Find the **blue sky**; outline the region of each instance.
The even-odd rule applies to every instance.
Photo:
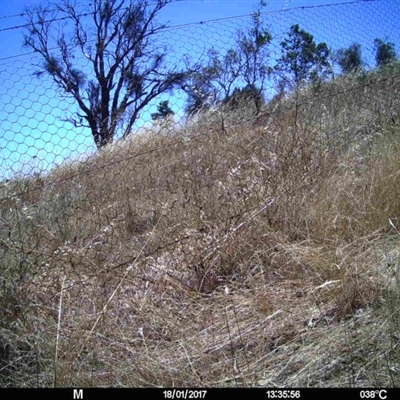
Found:
[[[17,27],[25,23],[23,14],[25,7],[42,3],[36,0],[0,0],[0,105],[0,179],[18,174],[29,174],[35,171],[47,170],[81,154],[89,154],[95,151],[89,130],[76,128],[60,120],[73,109],[75,104],[57,92],[49,79],[39,79],[33,76],[33,64],[39,60],[22,46],[22,29]],[[263,15],[275,39],[271,51],[278,56],[279,46],[290,26],[296,23],[312,34],[317,42],[324,41],[334,49],[348,46],[354,42],[361,43],[365,60],[373,66],[373,40],[377,37],[394,42],[400,52],[400,30],[399,26],[400,0],[380,0],[355,4],[334,0],[270,0]],[[212,46],[223,53],[234,40],[235,31],[249,22],[249,18],[222,19],[230,17],[249,15],[258,2],[245,0],[186,0],[168,5],[160,14],[160,20],[176,28],[164,32],[163,39],[170,45],[178,45],[176,52],[196,56]],[[169,99],[172,107],[178,114],[184,105],[184,97],[177,95]],[[148,121],[150,113],[156,111],[154,106],[142,116],[142,122]],[[331,6],[306,8],[326,4]],[[195,24],[200,21],[206,22],[202,24]]]

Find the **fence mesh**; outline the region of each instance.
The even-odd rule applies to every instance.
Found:
[[[0,280],[0,380],[3,386],[317,386],[348,385],[349,365],[339,365],[346,343],[338,339],[340,329],[351,326],[348,317],[378,298],[380,281],[364,269],[366,253],[350,252],[348,245],[377,231],[390,220],[394,225],[399,211],[395,194],[382,189],[396,185],[396,171],[386,158],[379,165],[374,157],[383,137],[394,137],[398,129],[400,110],[400,69],[397,60],[380,68],[376,68],[374,40],[378,38],[399,44],[398,3],[391,1],[369,1],[319,7],[305,7],[260,14],[272,37],[266,65],[275,67],[290,28],[296,24],[334,50],[361,43],[364,70],[344,75],[333,61],[331,75],[316,86],[311,84],[280,92],[276,74],[271,73],[264,83],[265,102],[259,111],[248,98],[235,107],[221,103],[220,85],[214,84],[214,99],[207,109],[188,116],[184,111],[188,95],[182,89],[156,98],[139,116],[126,139],[117,133],[114,142],[98,152],[89,129],[66,122],[79,111],[75,102],[58,88],[48,76],[34,76],[41,59],[32,54],[0,60]],[[157,46],[168,47],[167,64],[172,67],[187,60],[204,63],[211,48],[223,56],[237,43],[239,30],[251,25],[251,17],[247,16],[167,28],[157,38]],[[352,385],[394,384],[391,373],[378,377],[372,373],[382,359],[368,363],[352,359]],[[159,101],[168,100],[174,115],[163,120],[151,120]],[[316,292],[325,282],[340,282],[329,291]],[[75,61],[84,69],[90,66],[84,57]],[[387,186],[371,185],[381,179]],[[325,353],[330,355],[333,363],[326,363]],[[392,364],[399,369],[399,357]]]

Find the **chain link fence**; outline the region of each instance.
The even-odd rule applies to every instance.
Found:
[[[318,202],[341,164],[360,177],[375,140],[398,126],[400,113],[400,69],[397,61],[376,69],[374,41],[377,37],[399,44],[398,1],[371,1],[316,7],[305,7],[261,14],[271,35],[268,61],[273,68],[281,55],[282,42],[295,23],[314,36],[315,43],[325,42],[333,51],[360,43],[365,66],[363,72],[343,75],[332,61],[332,76],[315,87],[308,85],[293,91],[278,92],[277,75],[270,73],[264,84],[265,103],[258,113],[247,100],[234,108],[214,102],[206,111],[188,116],[184,111],[188,95],[181,89],[156,98],[140,115],[127,138],[116,137],[114,143],[97,152],[90,130],[67,122],[78,110],[75,103],[52,83],[49,77],[36,77],[34,73],[41,60],[32,54],[0,60],[0,380],[3,386],[250,386],[317,386],[345,384],[347,373],[335,375],[333,364],[328,368],[320,357],[305,346],[289,359],[290,369],[280,372],[275,350],[285,345],[294,350],[296,330],[315,315],[311,297],[299,302],[300,288],[294,282],[302,282],[307,290],[333,277],[316,269],[333,261],[317,247],[300,247],[304,241],[336,241],[339,230],[348,239],[374,230],[380,222],[362,220],[364,209],[337,192],[323,210]],[[237,32],[252,22],[249,16],[184,25],[162,30],[157,45],[168,46],[167,63],[173,66],[188,60],[205,61],[211,47],[223,56],[237,43]],[[333,309],[328,296],[320,301],[321,314],[331,311],[338,322],[355,310],[349,305]],[[378,293],[367,279],[354,304],[366,305]],[[159,102],[168,100],[174,115],[162,121],[151,120]],[[336,197],[358,216],[353,219],[330,214]],[[367,372],[354,385],[375,384]],[[88,60],[76,59],[86,69]]]

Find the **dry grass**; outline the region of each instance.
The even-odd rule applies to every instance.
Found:
[[[349,88],[349,81],[336,82],[314,94],[284,100],[255,119],[251,114],[207,113],[186,126],[164,134],[147,129],[126,142],[116,144],[85,162],[59,168],[48,176],[14,180],[2,186],[0,246],[2,286],[0,293],[0,380],[3,386],[79,386],[158,387],[175,386],[222,387],[230,386],[329,387],[398,386],[400,314],[399,235],[399,127],[383,117],[378,105],[388,106],[379,78],[374,76],[368,93],[364,91],[366,108],[357,113],[359,96],[351,104],[355,119],[349,119],[349,97],[342,98],[340,88]],[[390,93],[400,90],[394,75]],[[368,131],[372,120],[377,132]],[[361,90],[355,79],[353,91]]]

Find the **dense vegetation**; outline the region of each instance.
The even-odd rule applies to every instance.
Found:
[[[129,140],[118,142],[83,163],[66,164],[47,175],[15,179],[1,184],[0,267],[0,386],[125,386],[245,386],[326,387],[399,386],[400,359],[399,344],[400,326],[400,192],[400,82],[398,62],[393,61],[367,73],[357,71],[329,81],[300,88],[263,105],[257,117],[250,102],[234,109],[227,104],[200,114],[178,129],[167,124],[140,131]]]

